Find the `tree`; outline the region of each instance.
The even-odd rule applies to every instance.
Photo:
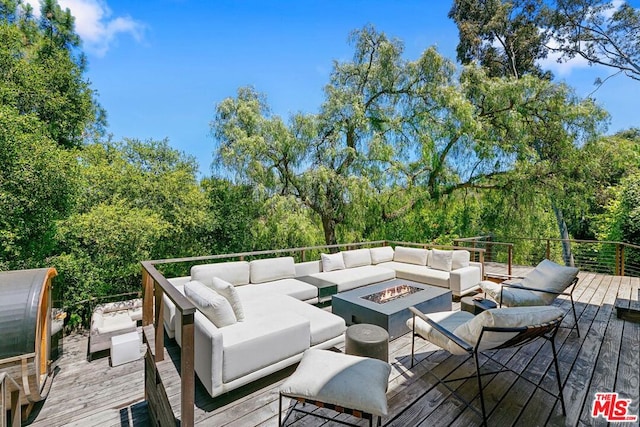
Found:
[[[555,5],[547,14],[546,33],[548,39],[556,43],[552,46],[548,45],[549,51],[556,51],[562,53],[560,61],[568,61],[577,56],[586,59],[591,65],[596,64],[614,69],[635,80],[640,80],[640,10],[631,6],[627,1],[619,2],[600,0],[556,0]]]
[[[457,48],[457,60],[466,65],[476,61],[487,70],[487,74],[491,77],[507,76],[520,77],[529,74],[550,79],[550,73],[544,71],[536,64],[537,60],[545,58],[549,51],[545,48],[549,35],[539,30],[543,22],[543,17],[540,13],[544,3],[540,0],[517,0],[513,1],[493,0],[455,0],[449,15],[458,27],[460,39]]]

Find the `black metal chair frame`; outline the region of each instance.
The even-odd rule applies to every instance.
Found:
[[[574,320],[574,326],[570,328],[573,329],[575,327],[578,337],[580,336],[576,311],[573,296],[573,292],[578,281],[578,277],[575,277],[572,281],[570,285],[562,292],[544,289],[539,289],[527,287],[522,286],[518,284],[500,283],[501,287],[499,308],[503,306],[502,305],[503,295],[502,294],[505,287],[512,288],[518,290],[526,290],[545,293],[556,295],[556,297],[562,295],[569,296],[571,304]]]
[[[453,378],[449,378],[454,372],[450,372],[443,379],[430,371],[428,372],[454,396],[482,418],[484,426],[487,426],[487,416],[484,399],[481,376],[492,375],[504,372],[511,372],[531,384],[536,388],[545,392],[561,402],[562,412],[566,416],[566,410],[563,395],[563,386],[560,376],[557,358],[557,353],[554,340],[563,317],[558,318],[552,322],[534,326],[509,328],[484,326],[474,347],[436,322],[432,320],[414,307],[410,307],[413,317],[412,343],[411,354],[411,368],[414,368],[415,336],[422,337],[415,331],[416,317],[420,318],[464,350],[468,355],[464,362],[473,357],[475,368],[475,375]],[[554,364],[559,391],[557,395],[532,381],[498,361],[484,352],[526,345],[537,338],[543,338],[551,343]],[[478,385],[481,407],[480,411],[447,384],[447,383],[476,378]],[[514,333],[518,334],[504,343],[496,347],[480,351],[478,350],[485,332]],[[479,354],[481,354],[501,367],[498,371],[480,372]]]
[[[360,410],[348,408],[341,406],[301,397],[288,395],[281,392],[279,394],[279,411],[278,415],[279,427],[284,426],[286,422],[293,412],[298,412],[348,426],[358,426],[358,424],[351,423],[333,418],[309,411],[297,408],[298,403],[304,404],[308,403],[318,407],[330,409],[339,413],[344,413],[359,418],[369,420],[369,426],[373,427],[373,423],[374,415]],[[284,419],[282,419],[282,397],[288,397],[297,401],[295,403],[290,409]],[[377,426],[381,427],[381,417],[377,416]]]

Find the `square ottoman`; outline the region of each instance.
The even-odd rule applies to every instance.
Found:
[[[125,363],[137,360],[140,358],[140,338],[137,332],[131,332],[129,333],[123,334],[111,337],[111,348],[110,346],[111,364],[113,367],[121,365]]]
[[[331,419],[296,408],[298,402],[311,404],[369,420],[369,424],[373,425],[374,416],[378,417],[378,425],[381,425],[381,417],[388,414],[386,394],[391,367],[388,363],[376,359],[333,352],[328,350],[310,349],[305,352],[301,361],[295,372],[284,382],[280,389],[279,406],[279,425],[282,426],[293,411],[297,411],[322,418]],[[292,398],[298,401],[284,419],[282,419],[282,396]]]

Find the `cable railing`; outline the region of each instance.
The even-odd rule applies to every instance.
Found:
[[[582,271],[622,276],[640,277],[640,246],[622,242],[569,239],[537,238],[527,238],[517,237],[501,238],[497,242],[493,236],[477,236],[454,240],[454,245],[471,248],[485,248],[485,261],[487,265],[487,269],[491,269],[491,263],[507,264],[510,275],[513,266],[535,266],[545,258],[561,264],[576,266]]]

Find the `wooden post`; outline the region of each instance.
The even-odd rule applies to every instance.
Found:
[[[514,245],[510,244],[508,246],[508,275],[512,276],[512,269],[513,251],[513,246]]]
[[[625,274],[625,246],[619,243],[620,247],[620,276],[624,276]]]
[[[301,261],[304,262],[306,261],[306,251],[303,249],[301,252]]]
[[[550,261],[550,239],[547,239],[546,242],[546,259],[549,259]]]
[[[163,320],[164,300],[163,296],[165,291],[163,289],[158,283],[155,287],[155,319],[154,323],[155,335],[155,361],[159,362],[164,360],[164,324]]]
[[[147,326],[153,323],[153,287],[154,280],[149,274],[144,266],[142,267],[143,303],[143,326]]]
[[[616,242],[615,247],[615,269],[614,273],[616,276],[620,276],[620,244]]]
[[[194,361],[194,313],[186,314],[181,313],[182,319],[182,337],[181,360],[181,426],[190,427],[194,425],[195,380]]]
[[[15,390],[11,392],[11,427],[20,427],[22,419],[22,413],[20,403],[20,390]]]

